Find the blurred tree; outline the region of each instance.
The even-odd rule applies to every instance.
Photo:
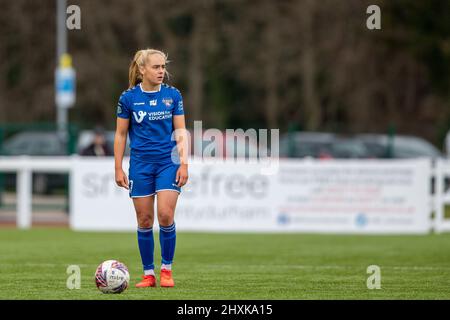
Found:
[[[390,126],[395,126],[396,132],[419,134],[440,146],[450,123],[449,93],[450,75],[450,2],[443,0],[422,1],[352,0],[286,0],[282,1],[260,0],[192,0],[183,2],[172,0],[112,0],[105,2],[86,0],[75,0],[70,3],[81,7],[81,30],[69,31],[69,48],[77,73],[77,104],[70,112],[70,120],[86,127],[101,123],[112,129],[115,124],[115,108],[119,94],[128,87],[128,66],[137,49],[152,47],[161,49],[169,54],[169,83],[178,87],[183,92],[189,126],[196,120],[203,119],[204,126],[256,128],[302,128],[308,130],[329,130],[346,132],[369,131],[386,132]],[[0,12],[0,122],[54,121],[56,116],[54,104],[55,34],[55,1],[43,3],[30,0],[7,1]],[[382,30],[374,31],[366,29],[367,5],[379,4],[382,14]]]

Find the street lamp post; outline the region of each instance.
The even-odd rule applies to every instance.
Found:
[[[72,61],[71,57],[67,52],[67,35],[66,20],[67,0],[56,0],[57,37],[57,50],[56,54],[57,60],[57,68],[55,74],[55,101],[57,110],[57,125],[58,135],[62,142],[67,146],[68,140],[67,128],[68,118],[68,109],[74,105],[75,101],[75,71],[72,66]]]

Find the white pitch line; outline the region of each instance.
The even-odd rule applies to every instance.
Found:
[[[80,264],[62,264],[42,263],[16,263],[18,264],[6,263],[7,264],[2,263],[1,265],[0,263],[0,267],[16,267],[20,265],[20,266],[31,267],[51,267],[49,268],[58,267],[67,267],[71,265],[76,265],[80,267],[91,267],[96,265]]]
[[[343,265],[288,265],[280,265],[266,264],[250,265],[246,264],[245,267],[248,268],[263,268],[286,269],[365,269],[370,265],[365,266],[357,265],[359,266]],[[380,265],[381,269],[409,270],[434,270],[439,271],[446,270],[450,271],[450,266],[445,267],[421,266],[386,266]],[[204,265],[205,268],[235,268],[240,267],[237,265]]]
[[[270,268],[283,269],[357,269],[361,269],[365,270],[369,265],[366,266],[356,265],[288,265],[290,264],[282,265],[266,264],[250,265],[246,264],[245,268],[262,269]],[[11,263],[1,263],[0,267],[17,267],[18,265],[26,267],[47,267],[51,268],[60,267],[67,267],[70,265],[76,265],[83,268],[90,267],[98,267],[94,264],[78,264],[74,263],[70,264],[38,263],[19,263],[15,264]],[[450,271],[450,266],[434,267],[436,266],[388,266],[378,265],[382,269],[407,270],[449,271]],[[243,267],[240,265],[234,265],[226,264],[222,265],[214,264],[213,265],[203,264],[203,268],[217,269],[228,268],[233,269]],[[184,264],[185,267],[193,264]]]

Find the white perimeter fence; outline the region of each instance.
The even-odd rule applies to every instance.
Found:
[[[220,161],[192,159],[189,169],[189,183],[184,187],[177,204],[176,217],[177,229],[189,231],[269,232],[373,233],[406,233],[425,234],[432,231],[441,232],[450,231],[450,219],[445,217],[445,206],[450,204],[450,191],[445,189],[450,177],[450,160],[439,160],[434,163],[427,159],[395,160],[306,160],[280,159],[276,164],[276,170],[263,170],[262,165],[243,160],[232,160]],[[132,203],[126,190],[116,186],[114,180],[114,158],[97,158],[73,156],[67,157],[0,157],[0,172],[17,172],[17,228],[30,229],[32,218],[32,172],[69,173],[69,202],[70,227],[74,230],[129,231],[136,230],[136,220]],[[128,170],[128,162],[125,158],[124,170]]]

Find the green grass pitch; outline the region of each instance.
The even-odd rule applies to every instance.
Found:
[[[0,299],[188,299],[400,299],[450,299],[450,234],[418,236],[392,236],[296,234],[178,233],[174,267],[175,288],[154,288],[138,289],[134,287],[142,272],[135,233],[75,232],[61,228],[34,228],[28,232],[4,227],[0,232],[0,280],[1,284]],[[123,294],[109,295],[100,293],[95,286],[93,276],[97,265],[106,259],[116,259],[125,263],[130,271],[131,285]],[[67,290],[66,281],[69,276],[66,272],[68,265],[79,265],[81,270],[81,288],[77,290]],[[366,269],[370,265],[378,265],[381,270],[381,289],[368,289],[366,283],[369,276]],[[159,267],[160,259],[158,235],[155,233],[155,263]]]

